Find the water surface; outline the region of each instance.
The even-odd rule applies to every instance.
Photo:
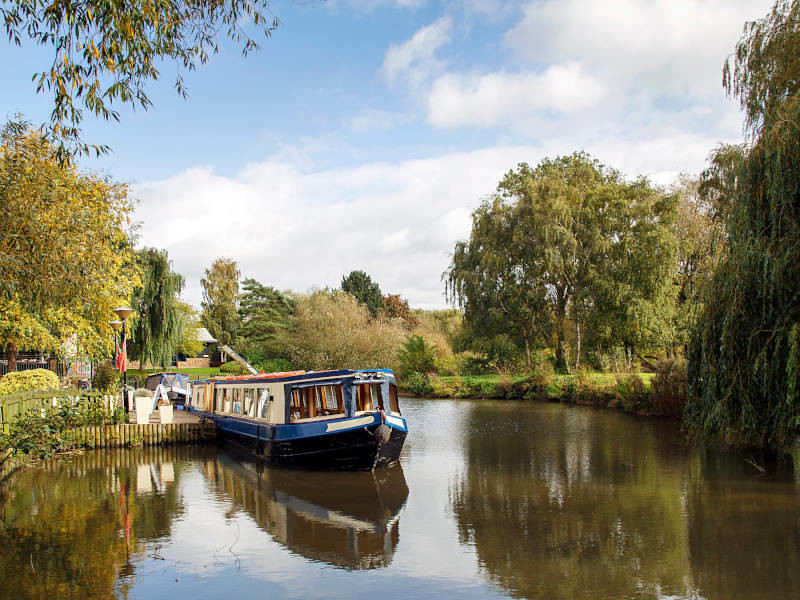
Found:
[[[0,598],[264,598],[341,598],[391,596],[450,598],[786,598],[800,595],[800,484],[792,464],[768,465],[765,474],[747,462],[749,458],[684,446],[674,423],[631,417],[607,410],[534,403],[405,399],[402,405],[410,430],[400,465],[370,473],[311,473],[267,468],[238,453],[211,445],[92,452],[47,463],[15,475],[0,505]]]

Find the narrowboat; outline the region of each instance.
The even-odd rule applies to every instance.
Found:
[[[247,449],[269,463],[276,466],[323,470],[368,470],[389,465],[398,460],[408,431],[406,421],[401,415],[398,401],[397,386],[393,371],[385,369],[274,373],[193,381],[190,410],[215,421],[223,438]]]
[[[359,570],[385,567],[391,563],[399,538],[399,520],[408,496],[408,489],[400,463],[374,472],[339,472],[327,471],[305,472],[300,476],[291,470],[271,468],[229,445],[208,459],[203,470],[204,477],[219,498],[226,498],[231,504],[231,510],[247,512],[257,526],[269,534],[275,541],[294,553],[315,561],[321,561],[336,567]]]

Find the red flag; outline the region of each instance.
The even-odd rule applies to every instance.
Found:
[[[119,363],[120,357],[118,341],[115,335],[115,348],[114,361],[114,365],[117,370],[119,370]]]
[[[119,354],[118,365],[118,370],[121,372],[125,372],[127,369],[127,357],[126,346],[127,340],[123,340],[122,348]]]

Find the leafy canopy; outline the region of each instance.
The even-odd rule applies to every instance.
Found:
[[[179,300],[179,296],[184,284],[184,278],[179,274],[174,272],[166,250],[160,250],[153,248],[143,248],[137,252],[137,259],[141,273],[142,285],[136,288],[132,296],[132,307],[136,316],[131,327],[131,356],[141,361],[142,366],[148,363],[158,366],[169,365],[181,341],[183,324]]]
[[[126,186],[59,162],[52,144],[23,122],[11,122],[3,129],[0,148],[0,203],[3,213],[0,223],[0,345],[41,350],[60,350],[64,341],[74,340],[81,350],[96,356],[108,351],[111,337],[108,325],[115,307],[128,302],[132,288],[138,283],[138,273],[132,246],[132,223],[133,205]]]
[[[670,303],[661,301],[659,310],[653,306],[666,292],[674,261],[674,244],[670,240],[670,227],[676,202],[644,180],[624,182],[619,174],[584,153],[544,160],[534,168],[524,163],[504,176],[495,195],[482,203],[474,213],[470,240],[457,242],[449,269],[443,274],[449,299],[463,308],[465,326],[475,342],[474,347],[506,355],[510,344],[525,349],[526,364],[531,365],[531,348],[542,345],[555,345],[557,365],[566,367],[566,340],[575,336],[577,363],[581,336],[592,335],[597,342],[633,344],[647,339],[637,321],[647,314],[656,315]],[[649,329],[658,329],[661,324],[654,321]]]
[[[383,307],[383,300],[380,288],[377,282],[373,282],[370,276],[365,272],[361,270],[354,270],[342,279],[341,286],[342,291],[349,293],[368,308],[372,317],[376,316]]]
[[[779,0],[765,18],[746,24],[743,38],[737,43],[733,70],[727,62],[723,73],[725,89],[739,99],[744,110],[752,144],[737,153],[717,154],[710,170],[716,177],[726,208],[727,248],[715,271],[689,345],[688,398],[684,419],[689,432],[738,446],[766,446],[778,449],[791,445],[800,414],[800,206],[800,60],[800,0]]]
[[[278,25],[278,20],[270,11],[268,0],[159,0],[143,2],[119,2],[60,0],[48,3],[37,0],[9,0],[0,4],[0,15],[9,40],[20,46],[24,40],[53,49],[52,63],[33,77],[37,91],[52,94],[53,105],[48,132],[59,142],[56,151],[61,161],[75,151],[102,153],[109,151],[106,146],[89,145],[82,141],[80,129],[84,110],[106,119],[119,120],[119,113],[113,106],[114,102],[147,109],[152,104],[145,90],[146,84],[159,78],[161,65],[170,62],[177,63],[175,87],[179,94],[187,96],[180,69],[192,71],[219,51],[220,33],[240,45],[244,56],[259,47],[254,35],[264,34],[268,38]]]
[[[280,332],[290,326],[290,317],[294,309],[294,303],[292,299],[270,286],[266,286],[251,278],[245,278],[242,283],[242,292],[239,298],[238,314],[241,325],[237,332],[236,349],[244,354],[252,364],[284,356],[279,339]]]
[[[203,299],[202,304],[201,322],[222,345],[230,344],[239,322],[237,309],[238,303],[240,273],[236,261],[223,257],[215,260],[209,268],[205,270],[205,275],[201,280]]]

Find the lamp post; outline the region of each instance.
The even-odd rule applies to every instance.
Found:
[[[127,382],[127,363],[126,340],[126,332],[125,323],[128,317],[134,312],[132,308],[123,306],[113,310],[121,323],[121,339],[122,347],[125,352],[125,357],[123,373],[123,396],[126,410],[130,410],[128,399]]]

